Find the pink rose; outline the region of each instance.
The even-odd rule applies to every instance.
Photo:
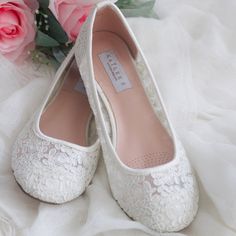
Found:
[[[75,41],[78,35],[82,25],[85,21],[87,17],[92,6],[98,2],[100,1],[98,0],[50,0],[50,2],[49,7],[56,17],[57,19],[60,23],[67,34],[71,41]],[[115,2],[114,0],[111,2]]]
[[[27,55],[27,50],[34,48],[34,42],[36,31],[35,33],[34,15],[31,9],[26,5],[24,1],[20,0],[0,0],[0,53],[10,60],[16,62],[23,60]]]
[[[90,4],[84,4],[77,0],[57,0],[53,1],[50,1],[50,3],[49,7],[52,11],[60,23],[67,34],[71,41],[75,41],[82,25],[85,21],[89,13],[91,6]]]

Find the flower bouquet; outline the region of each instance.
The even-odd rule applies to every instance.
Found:
[[[85,21],[91,9],[99,0],[15,0],[0,0],[0,54],[15,63],[22,63],[28,58],[32,59],[34,62],[42,64],[47,64],[51,63],[58,66],[64,59],[70,50],[79,34],[81,27]],[[116,3],[126,16],[135,16],[156,17],[153,11],[155,0],[144,1],[142,0],[118,0],[120,1],[110,0]]]

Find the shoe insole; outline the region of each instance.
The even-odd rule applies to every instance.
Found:
[[[93,38],[93,58],[95,77],[111,107],[115,119],[117,136],[116,137],[116,150],[121,161],[126,165],[132,168],[149,168],[166,163],[173,159],[174,155],[174,149],[172,139],[160,122],[153,109],[148,99],[140,80],[132,57],[127,46],[123,40],[114,33],[104,32],[95,32]]]
[[[89,121],[91,117],[91,110],[89,105],[88,100],[82,80],[78,69],[75,60],[74,60],[65,75],[66,77],[60,89],[56,95],[46,108],[41,117],[39,126],[41,130],[45,135],[72,143],[84,146],[87,146],[87,130]]]

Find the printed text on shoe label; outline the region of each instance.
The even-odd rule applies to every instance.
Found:
[[[121,92],[127,89],[133,88],[130,81],[122,66],[117,57],[113,51],[107,51],[102,53],[101,53],[98,55],[106,71],[116,91],[117,92]]]

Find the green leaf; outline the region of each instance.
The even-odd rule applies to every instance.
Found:
[[[154,0],[145,1],[143,0],[120,0],[116,3],[126,17],[135,17],[139,16],[148,17],[158,18],[156,14],[153,9],[156,1]]]
[[[45,8],[43,9],[47,9],[49,5],[49,0],[38,0],[40,7]]]
[[[54,39],[49,36],[41,31],[38,31],[37,33],[36,40],[36,44],[37,46],[50,47],[54,47],[59,46],[59,43]]]
[[[53,14],[49,9],[45,9],[45,13],[49,16],[48,17],[49,30],[47,34],[51,37],[53,38],[60,43],[64,44],[69,41],[69,39],[66,33],[63,29],[62,27]]]
[[[118,0],[116,3],[117,6],[122,9],[127,7],[128,6],[132,5],[132,0]]]

